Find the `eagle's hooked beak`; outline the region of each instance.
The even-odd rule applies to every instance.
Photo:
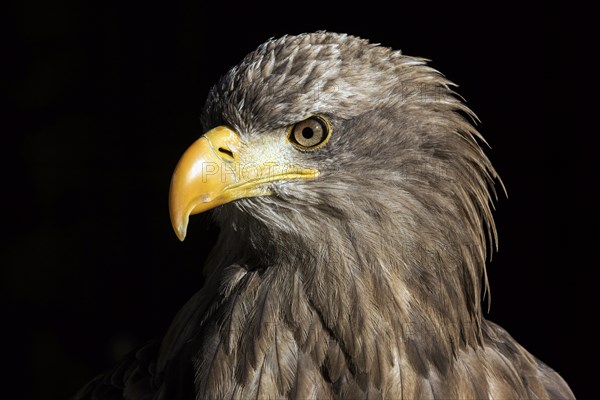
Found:
[[[304,169],[279,165],[275,162],[249,163],[243,165],[240,159],[252,159],[252,157],[241,157],[243,152],[249,150],[242,147],[239,135],[227,126],[219,126],[206,133],[189,147],[178,162],[172,177],[169,196],[169,207],[171,222],[177,236],[181,241],[185,240],[189,216],[203,212],[238,199],[272,194],[266,182],[303,178],[308,179],[317,177],[319,173],[316,169]]]

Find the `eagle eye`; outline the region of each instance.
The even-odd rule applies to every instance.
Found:
[[[289,136],[289,141],[299,149],[304,151],[317,149],[323,146],[328,140],[330,136],[330,126],[327,120],[320,116],[312,116],[291,126]]]

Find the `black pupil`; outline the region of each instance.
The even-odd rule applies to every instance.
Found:
[[[306,127],[302,129],[302,135],[305,139],[309,139],[313,137],[314,136],[314,132],[312,128],[308,127]]]

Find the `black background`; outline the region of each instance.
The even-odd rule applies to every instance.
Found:
[[[186,2],[176,4],[51,2],[28,0],[13,6],[14,18],[5,26],[17,40],[4,49],[9,70],[2,86],[17,97],[2,113],[11,122],[3,150],[3,190],[2,292],[5,363],[13,372],[6,388],[22,398],[64,398],[135,346],[162,335],[178,308],[202,285],[201,266],[216,232],[202,216],[192,219],[189,238],[181,244],[172,231],[167,212],[167,194],[171,171],[185,148],[201,134],[198,117],[211,83],[267,38],[323,29],[357,35],[426,59],[453,81],[481,120],[480,129],[493,149],[487,152],[507,186],[509,198],[500,197],[495,214],[500,237],[500,250],[488,266],[493,298],[488,318],[502,325],[525,347],[564,376],[578,396],[590,385],[578,360],[588,351],[580,331],[577,266],[594,266],[583,250],[597,239],[577,229],[578,212],[589,204],[588,179],[572,172],[588,166],[583,153],[573,154],[564,144],[560,115],[565,99],[558,93],[566,85],[561,76],[559,20],[535,4],[480,3],[476,5],[390,4],[367,1],[360,5],[296,2],[274,5]]]

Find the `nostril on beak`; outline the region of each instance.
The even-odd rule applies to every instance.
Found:
[[[223,147],[220,147],[218,148],[219,156],[227,161],[234,161],[234,156],[232,151],[228,149]]]

